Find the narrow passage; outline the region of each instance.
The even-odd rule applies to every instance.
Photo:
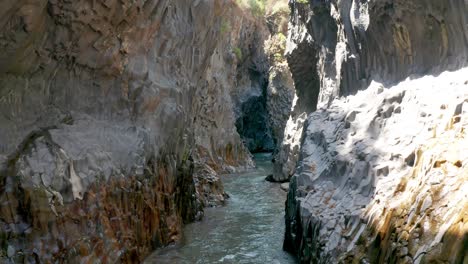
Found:
[[[294,258],[282,250],[282,246],[284,230],[284,204],[286,197],[286,192],[282,191],[279,185],[263,180],[272,171],[271,154],[254,154],[257,168],[246,173],[226,175],[222,177],[225,189],[230,196],[226,206],[217,208],[205,208],[205,218],[200,222],[193,223],[186,226],[184,232],[184,237],[179,245],[171,246],[155,251],[144,263],[178,264],[199,263],[277,263],[285,264],[296,263]]]

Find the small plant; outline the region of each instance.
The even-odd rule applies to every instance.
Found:
[[[265,5],[264,0],[248,0],[248,4],[253,16],[258,17],[263,17],[265,14]]]
[[[277,14],[289,14],[289,7],[287,3],[288,2],[282,1],[278,1],[280,2],[276,2],[271,8],[271,10],[270,12],[272,15]]]
[[[283,60],[283,55],[280,53],[275,53],[274,56],[274,60],[275,62],[279,62]]]
[[[228,21],[223,18],[221,22],[220,31],[223,36],[225,33],[230,31],[231,30],[231,26],[229,22],[230,21]]]
[[[277,35],[280,42],[286,42],[287,39],[285,35],[281,32],[280,31]]]
[[[279,32],[271,38],[266,42],[266,51],[269,55],[272,60],[276,63],[285,61],[284,52],[285,54],[286,44],[287,40],[285,35],[283,33]]]
[[[232,51],[233,51],[233,52],[236,56],[236,57],[239,61],[242,60],[242,50],[238,47],[234,47]]]

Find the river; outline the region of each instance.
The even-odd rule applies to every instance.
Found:
[[[282,246],[284,230],[284,208],[286,193],[280,189],[280,184],[270,183],[263,179],[272,172],[271,154],[255,154],[255,160],[257,165],[256,169],[243,173],[227,175],[222,176],[225,190],[230,196],[226,206],[215,208],[206,208],[204,220],[187,225],[184,229],[184,236],[180,243],[156,251],[146,259],[145,263],[172,264],[213,263],[265,264],[280,264],[296,263],[295,259],[290,255],[282,250]]]

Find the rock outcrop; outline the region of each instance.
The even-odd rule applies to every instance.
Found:
[[[268,26],[269,33],[269,37],[265,42],[265,50],[266,54],[269,58],[270,66],[268,76],[268,85],[266,93],[267,107],[269,117],[269,122],[272,132],[272,136],[276,148],[282,144],[283,135],[287,120],[289,116],[294,96],[294,86],[289,67],[285,58],[286,38],[288,27],[289,9],[286,1],[276,1],[270,5],[266,15],[266,22]]]
[[[291,13],[287,55],[296,90],[295,104],[284,135],[290,134],[290,140],[283,143],[279,168],[285,176],[292,175],[286,210],[285,249],[297,253],[302,263],[466,263],[467,220],[467,161],[468,145],[466,141],[468,92],[467,70],[468,60],[468,6],[465,1],[316,1],[290,1]]]
[[[318,107],[327,107],[336,97],[349,95],[367,87],[373,79],[388,86],[403,79],[412,74],[437,74],[445,70],[455,70],[467,64],[468,56],[467,4],[462,0],[443,2],[434,0],[430,1],[311,1],[290,1],[291,14],[287,48],[286,52],[298,97],[296,105],[287,128],[290,131],[301,131],[304,115],[313,111]],[[281,147],[282,151],[277,166],[278,176],[286,179],[294,173],[293,164],[297,163],[300,140],[291,140],[296,132],[287,137],[291,139]]]
[[[305,128],[299,163],[291,183],[287,207],[287,229],[285,247],[298,253],[302,261],[308,263],[353,263],[357,261],[369,263],[429,263],[437,260],[446,263],[462,263],[466,252],[468,205],[468,146],[466,131],[468,120],[468,70],[464,69],[453,73],[444,73],[439,76],[405,81],[394,87],[384,88],[376,83],[357,95],[334,101],[328,108],[319,109],[308,117]]]
[[[289,13],[289,9],[287,1],[282,0],[280,1],[272,1],[267,11],[266,18],[270,36],[265,43],[265,50],[270,62],[269,77],[268,85],[266,94],[267,106],[269,117],[269,122],[275,147],[273,151],[273,159],[274,167],[273,174],[268,176],[267,180],[279,182],[288,180],[288,176],[283,177],[282,167],[282,159],[284,154],[281,149],[288,145],[287,142],[291,138],[285,135],[285,130],[291,111],[295,95],[294,84],[290,70],[285,56],[288,27]]]
[[[231,1],[148,0],[144,1],[25,1],[6,1],[0,5],[0,45],[2,49],[0,56],[0,212],[1,242],[0,261],[5,262],[74,262],[78,261],[127,262],[139,261],[154,248],[173,242],[180,237],[182,224],[201,217],[203,206],[222,204],[225,194],[217,175],[253,165],[250,156],[235,127],[238,106],[237,95],[242,94],[239,75],[249,71],[252,64],[244,64],[236,52],[239,47],[245,55],[255,53],[256,39],[249,35],[259,27],[257,19],[246,13]]]
[[[404,1],[371,0],[363,1],[309,1],[290,1],[291,13],[289,39],[287,50],[290,65],[298,93],[306,95],[298,98],[309,98],[304,105],[305,110],[314,110],[316,106],[327,105],[338,96],[346,96],[366,88],[373,79],[388,85],[402,80],[412,74],[422,75],[439,73],[443,71],[457,69],[467,64],[468,56],[467,2],[460,0],[443,2],[435,0],[425,1],[420,0]]]
[[[271,129],[269,122],[270,117],[267,111],[267,99],[268,74],[269,62],[263,44],[269,36],[269,32],[265,23],[263,11],[253,9],[252,3],[257,1],[245,1],[239,0],[237,2],[244,10],[257,23],[251,24],[245,23],[241,24],[238,45],[230,47],[236,56],[237,72],[235,83],[236,88],[231,95],[234,101],[235,109],[236,127],[241,137],[248,149],[252,152],[265,152],[272,151],[274,147]]]

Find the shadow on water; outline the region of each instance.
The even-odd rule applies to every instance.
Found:
[[[255,160],[257,164],[257,168],[248,172],[223,176],[223,181],[226,192],[230,195],[227,205],[223,207],[205,209],[205,218],[201,221],[187,225],[184,230],[184,237],[179,244],[158,250],[146,259],[145,263],[169,263],[173,264],[198,263],[296,263],[294,257],[283,251],[282,247],[284,232],[284,204],[286,197],[286,193],[280,189],[279,185],[265,181],[265,176],[272,173],[271,154],[255,154]]]

